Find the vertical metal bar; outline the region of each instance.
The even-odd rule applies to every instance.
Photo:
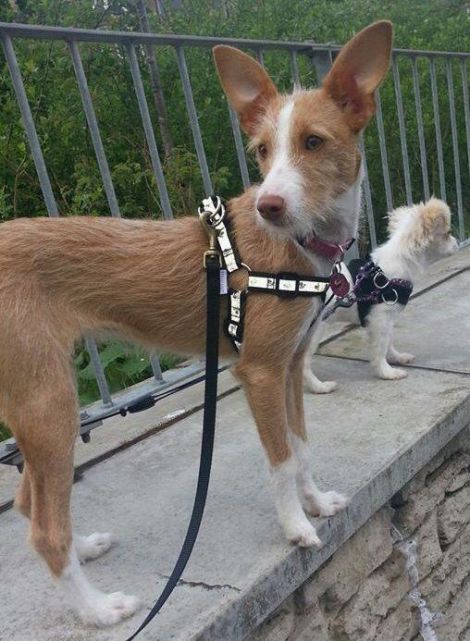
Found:
[[[229,105],[228,107],[229,111],[231,125],[233,133],[236,150],[243,186],[246,190],[250,185],[250,180],[244,147],[240,128],[237,116],[233,108]]]
[[[155,138],[141,75],[135,48],[132,44],[128,46],[128,51],[131,73],[146,138],[152,164],[153,171],[155,176],[159,192],[164,219],[172,219],[173,215],[166,184]]]
[[[438,96],[437,79],[435,63],[434,59],[430,60],[431,83],[434,121],[435,125],[436,143],[440,188],[440,195],[441,199],[446,200],[446,188],[445,173],[443,157],[442,138],[441,134],[440,115]]]
[[[376,118],[381,158],[387,208],[389,212],[393,210],[393,201],[387,152],[382,107],[379,90],[377,90],[375,94],[376,106]]]
[[[18,63],[10,37],[4,34],[2,36],[2,42],[6,58],[23,121],[39,180],[41,189],[49,217],[55,217],[59,215],[58,210],[45,163],[36,129],[27,97]]]
[[[332,55],[331,50],[327,50],[321,51],[312,50],[312,60],[316,73],[317,86],[320,86],[331,68],[332,64]]]
[[[162,383],[164,382],[164,380],[159,359],[158,353],[152,352],[149,356],[150,363],[155,380]]]
[[[89,335],[85,335],[85,345],[89,354],[102,400],[105,406],[112,406],[113,403],[104,371],[96,344],[92,337]]]
[[[18,102],[22,115],[28,139],[38,175],[47,210],[50,217],[57,217],[59,214],[49,178],[29,104],[24,87],[21,74],[11,40],[8,36],[4,35],[2,41]],[[88,350],[104,405],[113,404],[103,369],[95,343],[88,337],[85,342]]]
[[[424,136],[424,130],[422,112],[421,98],[416,56],[412,60],[412,72],[417,122],[419,143],[423,185],[425,199],[429,199],[430,195],[427,162],[425,137]]]
[[[175,46],[176,51],[179,71],[182,82],[186,105],[189,118],[197,155],[202,175],[203,183],[206,195],[210,195],[213,190],[201,134],[190,81],[183,48],[180,46]]]
[[[403,106],[403,105],[399,72],[396,59],[394,56],[392,63],[392,69],[396,99],[397,111],[398,118],[403,165],[405,184],[405,188],[407,204],[411,206],[413,197],[412,193],[409,162],[407,143],[406,129]]]
[[[467,157],[469,173],[470,175],[470,109],[469,98],[468,79],[466,63],[466,59],[462,59],[460,63],[461,67],[462,83],[463,97],[464,106],[465,124],[466,131],[467,153]]]
[[[374,213],[373,209],[371,191],[369,179],[367,161],[364,143],[364,139],[362,137],[360,144],[360,149],[361,149],[364,174],[363,191],[365,199],[370,243],[372,248],[377,247],[377,238],[376,233]]]
[[[89,129],[103,184],[109,206],[112,216],[119,217],[120,212],[108,164],[103,145],[90,93],[79,51],[76,41],[72,41],[68,43],[69,45],[74,69],[81,98]]]
[[[294,88],[296,87],[300,87],[301,84],[300,79],[298,64],[297,53],[295,50],[291,50],[290,54],[291,76],[292,74]]]
[[[460,165],[457,124],[455,105],[455,97],[453,75],[452,60],[447,58],[446,65],[446,71],[449,100],[449,105],[454,162],[455,181],[456,185],[457,205],[459,224],[459,239],[463,242],[465,235],[463,210],[462,191]]]
[[[256,52],[256,57],[259,63],[264,67],[265,65],[263,51],[262,49],[257,49]]]

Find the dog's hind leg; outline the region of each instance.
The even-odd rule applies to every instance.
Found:
[[[302,365],[306,356],[300,351],[293,359],[289,368],[288,381],[288,409],[289,435],[293,450],[298,461],[297,484],[303,507],[307,513],[317,516],[330,516],[342,510],[347,504],[347,498],[335,491],[321,492],[314,482],[312,476],[312,462],[305,422],[302,385],[303,381]]]
[[[245,392],[253,414],[261,441],[269,459],[278,518],[288,540],[304,547],[321,544],[315,529],[306,516],[301,505],[296,486],[297,460],[293,454],[288,439],[286,396],[286,371],[281,372],[273,366],[242,362],[242,358],[235,368],[235,373],[244,384]]]
[[[311,355],[316,353],[323,334],[324,322],[321,321],[317,323],[312,336],[309,349],[307,350],[303,360],[303,373],[304,371],[303,381],[304,389],[314,394],[325,394],[330,393],[336,389],[337,385],[336,381],[322,381],[312,372]]]
[[[99,557],[109,550],[112,544],[112,535],[109,533],[100,533],[96,532],[88,536],[83,536],[73,533],[73,541],[80,563],[95,559]],[[27,463],[25,463],[21,478],[20,484],[16,494],[15,502],[15,506],[25,517],[30,518],[31,512],[31,484],[29,474],[29,468]]]
[[[98,625],[113,624],[134,613],[138,604],[134,597],[117,593],[106,595],[91,587],[82,571],[72,535],[70,512],[70,497],[73,478],[73,448],[78,429],[76,392],[72,374],[68,365],[54,364],[53,360],[48,362],[47,374],[29,381],[27,390],[23,389],[21,395],[16,388],[16,402],[10,402],[6,418],[15,435],[26,462],[24,475],[17,498],[17,505],[23,514],[30,517],[30,541],[49,566],[51,572],[67,592],[74,607],[84,621]]]

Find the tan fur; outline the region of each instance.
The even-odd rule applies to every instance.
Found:
[[[158,347],[187,354],[204,352],[205,284],[201,258],[208,240],[195,216],[168,222],[157,222],[75,217],[63,219],[22,219],[0,225],[0,416],[10,426],[25,457],[26,467],[16,503],[23,514],[31,516],[31,540],[54,574],[59,576],[65,567],[72,538],[69,511],[74,442],[79,425],[77,401],[70,356],[75,342],[83,332],[111,331],[151,348]],[[264,448],[273,467],[292,455],[287,437],[288,425],[301,439],[306,440],[302,395],[302,364],[309,324],[320,304],[316,298],[287,300],[268,295],[249,295],[247,304],[243,347],[234,372],[243,382]],[[313,183],[311,208],[317,210],[354,181],[358,170],[356,122],[351,129],[350,116],[324,89],[296,94],[296,129],[299,165],[308,165],[301,143],[307,133],[316,129],[329,139],[311,166],[303,169],[307,185]],[[228,209],[237,248],[243,261],[256,270],[270,272],[288,271],[308,275],[318,274],[318,267],[292,239],[278,237],[257,222],[255,208],[256,187],[230,201]],[[215,55],[224,88],[238,110],[245,129],[259,139],[283,101],[259,65],[244,54],[217,47]],[[221,334],[221,355],[233,354],[229,341]],[[232,277],[232,285],[242,286],[247,274],[239,273]],[[236,55],[241,73],[234,73],[230,58]],[[362,51],[356,40],[351,57]],[[334,66],[326,84],[338,73]],[[361,45],[367,47],[367,33]],[[342,75],[347,63],[341,62]]]
[[[424,239],[433,233],[435,227],[442,228],[442,231],[448,231],[451,226],[451,211],[447,204],[443,201],[432,196],[428,201],[411,206],[414,210],[416,219],[415,229]],[[410,209],[407,205],[394,210],[389,214],[388,223],[388,229],[391,234],[397,230],[402,221],[405,216],[409,216]]]

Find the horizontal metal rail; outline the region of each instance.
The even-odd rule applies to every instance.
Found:
[[[202,47],[211,47],[218,44],[225,44],[261,50],[294,50],[306,52],[313,50],[318,51],[339,51],[343,46],[335,44],[323,44],[307,41],[302,42],[236,38],[165,34],[68,28],[0,22],[0,31],[16,38],[33,38],[37,39],[132,44],[145,44]],[[470,52],[455,52],[424,50],[400,49],[394,49],[395,53],[416,57],[417,56],[447,58],[470,58]]]
[[[394,49],[390,81],[393,86],[394,106],[384,88],[376,96],[377,107],[375,137],[362,146],[365,159],[364,208],[368,225],[368,241],[373,248],[380,239],[381,230],[376,228],[385,211],[403,203],[428,197],[438,179],[440,195],[444,200],[448,195],[455,200],[460,241],[466,245],[465,216],[470,214],[464,194],[468,194],[470,170],[470,126],[468,76],[467,70],[470,52],[459,52]],[[194,82],[185,56],[193,48],[209,48],[221,43],[248,49],[263,65],[270,60],[266,52],[284,52],[288,61],[292,86],[300,86],[306,59],[309,77],[313,74],[319,84],[328,72],[340,46],[332,43],[301,42],[81,29],[8,23],[0,22],[0,35],[48,214],[54,216],[59,214],[48,172],[14,48],[13,39],[60,41],[66,44],[70,53],[89,132],[110,211],[113,216],[120,216],[120,211],[107,158],[80,53],[79,43],[119,44],[127,60],[136,96],[143,131],[159,195],[162,214],[165,219],[172,219],[173,213],[151,114],[147,102],[145,85],[140,68],[138,48],[147,45],[172,48],[186,107],[186,117],[198,161],[204,192],[211,193],[213,184],[193,89]],[[88,336],[86,341],[103,402],[88,410],[96,424],[113,409],[123,407],[130,398],[139,400],[172,379],[173,374],[162,376],[157,355],[149,355],[155,378],[139,387],[111,396],[96,346]],[[240,186],[246,189],[251,182],[241,130],[235,112],[227,106],[227,118],[238,163]],[[377,173],[370,159],[374,151],[381,166],[381,176],[377,184]],[[463,145],[459,134],[465,137],[467,162],[459,155]],[[450,136],[444,137],[441,123],[450,123]],[[411,63],[409,74],[401,70],[402,63],[405,67]],[[418,193],[416,178],[419,174],[421,187]],[[455,79],[457,64],[460,80]],[[427,66],[425,74],[419,72]],[[434,156],[438,165],[434,169]],[[431,183],[432,171],[436,175]]]

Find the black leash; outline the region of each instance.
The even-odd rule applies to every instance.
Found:
[[[220,260],[218,254],[206,254],[205,261],[207,284],[206,356],[206,364],[204,406],[203,427],[199,473],[195,498],[191,518],[180,554],[170,577],[160,596],[143,622],[138,629],[127,641],[132,641],[150,622],[162,608],[176,586],[187,564],[196,541],[203,515],[208,490],[214,441],[216,412],[218,372],[219,330],[220,304]]]

